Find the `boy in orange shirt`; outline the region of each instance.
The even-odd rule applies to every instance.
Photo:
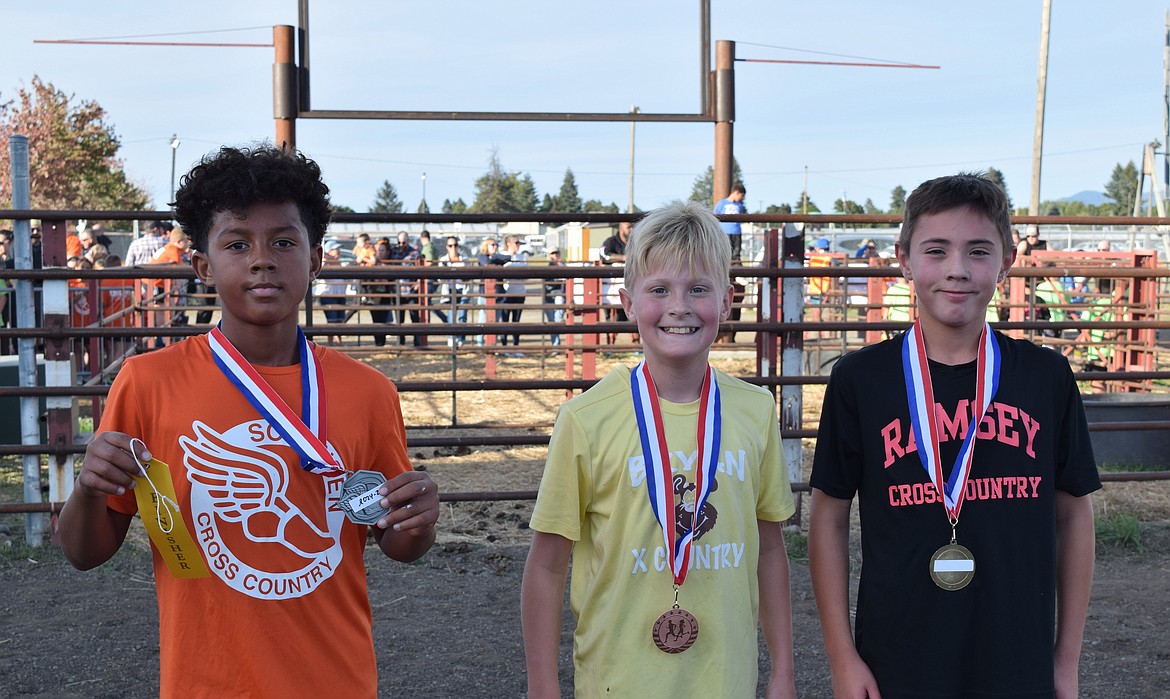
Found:
[[[159,502],[178,507],[156,515],[160,529],[174,537],[186,526],[196,546],[176,572],[167,540],[153,547],[160,630],[161,696],[166,697],[270,697],[377,696],[378,687],[363,555],[369,525],[381,550],[395,560],[412,561],[425,554],[434,541],[438,507],[437,487],[427,474],[413,470],[406,454],[404,428],[395,387],[382,374],[335,351],[308,343],[297,322],[299,305],[322,265],[322,238],[330,218],[328,194],[317,165],[304,157],[267,146],[250,150],[227,148],[206,157],[184,179],[176,197],[176,217],[193,240],[193,265],[199,278],[215,285],[222,300],[222,322],[211,332],[127,361],[112,388],[99,432],[88,446],[75,489],[60,517],[60,539],[68,559],[81,570],[102,564],[117,552],[140,505],[134,491],[146,492],[143,521],[153,526]]]

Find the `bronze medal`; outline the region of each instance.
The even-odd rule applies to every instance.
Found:
[[[698,626],[696,618],[688,611],[675,606],[660,615],[653,625],[652,638],[655,644],[661,651],[672,654],[684,652],[693,645],[698,635]]]
[[[389,513],[390,509],[381,505],[382,496],[378,495],[378,488],[387,481],[385,476],[379,472],[368,470],[360,470],[347,477],[343,484],[338,504],[349,520],[357,524],[373,525],[384,516]]]
[[[940,588],[950,591],[960,590],[969,584],[975,575],[975,560],[970,550],[952,541],[940,548],[932,555],[930,562],[930,575],[932,579]]]

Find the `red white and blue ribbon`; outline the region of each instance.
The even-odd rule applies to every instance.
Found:
[[[671,553],[671,568],[675,584],[682,585],[688,570],[695,526],[713,486],[718,462],[721,434],[721,410],[720,395],[713,369],[708,365],[700,396],[697,429],[698,455],[694,486],[695,503],[691,526],[678,536],[672,469],[657,392],[648,368],[643,360],[631,371],[631,385],[636,420],[642,447],[648,496],[655,517],[663,533],[665,549]]]
[[[301,465],[304,470],[317,474],[340,472],[345,470],[327,448],[326,423],[326,394],[322,370],[314,355],[302,330],[297,327],[302,386],[302,399],[301,414],[297,415],[227,338],[218,326],[209,332],[208,339],[214,360],[224,374],[301,458]]]
[[[912,427],[921,461],[940,495],[952,523],[957,522],[961,508],[973,458],[975,438],[980,423],[991,404],[998,389],[1001,362],[1000,349],[990,326],[985,324],[980,337],[977,361],[976,393],[974,405],[978,411],[973,413],[954,465],[948,478],[944,478],[940,453],[940,434],[926,348],[922,335],[920,323],[916,323],[905,335],[902,350],[902,358]]]

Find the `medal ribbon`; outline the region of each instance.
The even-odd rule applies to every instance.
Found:
[[[980,423],[991,404],[998,388],[1001,360],[999,346],[989,325],[985,324],[980,337],[977,368],[975,405],[979,411],[973,414],[949,478],[944,480],[940,452],[940,435],[926,349],[919,321],[906,334],[903,344],[902,357],[912,427],[921,461],[941,497],[952,525],[957,522],[961,508],[973,458],[975,438]]]
[[[647,489],[652,511],[663,533],[666,550],[671,553],[671,568],[675,584],[681,586],[687,575],[694,533],[694,527],[705,504],[715,477],[721,437],[721,408],[720,395],[713,369],[708,366],[701,391],[697,424],[698,466],[695,473],[695,508],[691,526],[678,537],[673,482],[669,453],[657,392],[648,368],[643,360],[631,371],[631,384],[636,420],[643,452]]]
[[[314,355],[302,330],[297,327],[302,387],[301,415],[298,416],[225,336],[218,325],[208,333],[208,341],[216,364],[228,379],[260,413],[266,420],[300,456],[302,468],[310,473],[321,474],[345,470],[326,447],[326,393],[321,368]]]

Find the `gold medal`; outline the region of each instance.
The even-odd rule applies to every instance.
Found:
[[[660,615],[653,625],[652,638],[656,646],[664,652],[672,654],[684,652],[693,645],[698,635],[698,626],[696,618],[689,612],[676,605]]]
[[[932,556],[930,562],[930,575],[933,581],[941,588],[948,591],[960,590],[969,584],[975,575],[975,560],[970,550],[963,546],[958,544],[953,539],[950,543],[939,548]]]

